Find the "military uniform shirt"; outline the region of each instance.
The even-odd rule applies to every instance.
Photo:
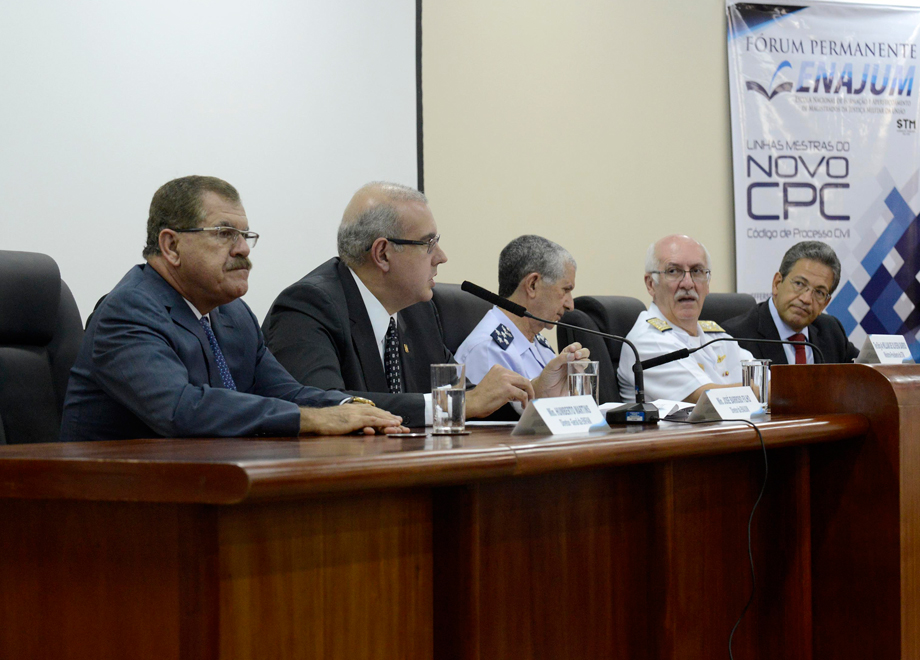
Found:
[[[530,342],[509,317],[499,307],[493,307],[483,318],[457,350],[455,357],[457,362],[466,364],[466,376],[473,384],[478,384],[490,369],[497,364],[516,372],[529,379],[539,376],[546,364],[556,356],[542,335],[537,334],[534,342]]]
[[[751,353],[741,348],[733,341],[715,343],[683,359],[655,367],[644,372],[646,402],[658,399],[683,400],[701,386],[709,384],[729,384],[741,382],[741,361],[753,359]],[[641,361],[684,348],[693,349],[716,338],[731,337],[712,322],[700,321],[698,325],[697,336],[692,336],[682,329],[671,325],[653,302],[647,312],[641,313],[626,338],[636,345]],[[621,396],[625,402],[635,402],[635,387],[633,369],[635,358],[628,346],[623,346],[617,374]]]

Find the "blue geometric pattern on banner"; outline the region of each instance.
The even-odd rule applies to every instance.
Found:
[[[855,301],[859,294],[851,282],[847,281],[835,295],[827,309],[827,312],[838,319],[842,324],[847,335],[849,335],[855,330],[859,323],[849,310],[850,305]]]
[[[832,300],[826,311],[839,319],[848,335],[858,327],[868,334],[897,334],[905,336],[914,359],[920,358],[920,344],[915,336],[920,325],[920,236],[920,216],[915,215],[899,190],[893,187],[884,202],[892,214],[892,219],[860,262],[870,278],[860,292],[848,281]],[[860,296],[868,307],[863,317],[857,320],[848,309]],[[910,301],[912,308],[903,320],[896,308],[904,296]],[[890,273],[884,262],[891,256],[894,261],[899,257],[902,262],[894,274]],[[902,313],[909,311],[903,308]]]
[[[863,298],[871,308],[875,306],[879,298],[892,280],[892,276],[885,267],[879,267],[871,276],[869,281],[860,293]]]
[[[887,197],[885,203],[893,214],[893,218],[877,241],[862,260],[862,264],[867,273],[873,274],[880,268],[884,260],[901,238],[915,217],[912,211],[897,189],[893,188]]]
[[[904,320],[904,329],[898,333],[902,334],[912,329],[920,327],[920,283],[917,279],[917,275],[920,271],[920,224],[920,218],[915,218],[896,246],[896,250],[903,260],[903,264],[896,274],[895,279],[913,305],[913,309]]]
[[[894,308],[903,293],[897,282],[892,279],[881,295],[872,309],[879,320],[885,329],[885,334],[899,334],[903,324],[901,319],[896,312]]]

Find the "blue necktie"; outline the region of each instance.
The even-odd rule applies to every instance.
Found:
[[[222,383],[226,389],[235,390],[237,389],[227,364],[212,330],[207,316],[202,316],[199,321],[206,334],[213,354],[218,367]]]

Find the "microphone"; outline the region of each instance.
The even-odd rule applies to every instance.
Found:
[[[534,316],[524,307],[468,281],[464,281],[461,285],[462,290],[515,315],[532,319],[546,324],[567,327],[578,331],[596,335],[623,343],[630,347],[635,356],[634,371],[636,391],[636,404],[624,404],[607,412],[607,424],[618,424],[629,423],[650,424],[659,422],[659,413],[657,407],[649,403],[645,403],[643,365],[639,358],[638,352],[634,344],[626,338],[558,321],[552,321]]]
[[[744,341],[754,343],[787,344],[795,346],[810,346],[818,357],[820,357],[820,362],[824,364],[824,356],[820,349],[813,343],[806,341],[797,341],[743,338],[725,337],[720,337],[712,340],[692,349],[688,349],[684,348],[649,359],[642,362],[642,366],[643,370],[652,368],[685,358],[697,351],[716,342],[723,341],[730,341],[738,343]]]

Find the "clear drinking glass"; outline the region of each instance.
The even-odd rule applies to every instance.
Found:
[[[432,401],[433,405],[433,425],[432,432],[436,434],[443,434],[460,433],[464,431],[465,421],[465,364],[431,364]]]
[[[598,403],[598,385],[599,361],[592,361],[580,360],[568,363],[568,387],[570,396],[591,395]]]
[[[765,412],[769,412],[770,368],[771,360],[767,359],[755,359],[741,361],[742,373],[742,386],[755,386],[759,389],[758,396]]]

